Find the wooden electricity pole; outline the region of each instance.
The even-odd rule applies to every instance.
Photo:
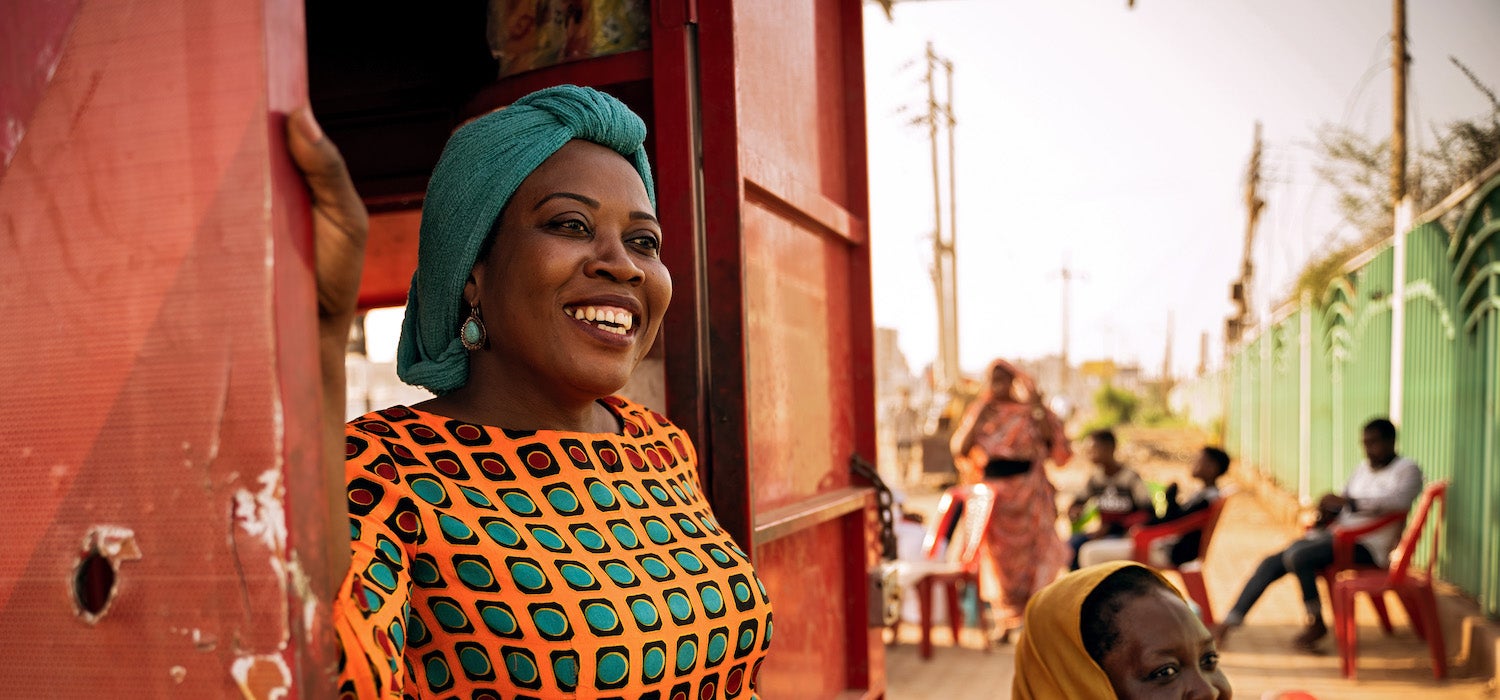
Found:
[[[929,130],[934,205],[933,238],[933,274],[938,342],[935,376],[942,390],[950,390],[956,385],[956,375],[949,366],[946,285],[946,252],[944,244],[939,152],[939,127],[935,75],[936,57],[932,42],[926,44],[926,63],[927,107],[926,122]]]
[[[1088,276],[1080,274],[1073,270],[1065,258],[1062,268],[1057,273],[1061,281],[1061,319],[1062,323],[1061,344],[1061,366],[1059,394],[1066,396],[1070,402],[1074,399],[1071,395],[1072,387],[1072,371],[1070,353],[1071,319],[1071,284],[1075,279],[1086,280]]]
[[[1407,109],[1406,90],[1407,65],[1405,0],[1394,0],[1393,7],[1394,11],[1392,41],[1393,101],[1393,129],[1391,145],[1390,187],[1393,212],[1399,207],[1406,194],[1406,113]]]
[[[1198,364],[1196,374],[1200,378],[1206,375],[1208,370],[1209,342],[1209,333],[1205,331],[1200,334],[1199,364]]]
[[[1393,90],[1393,131],[1391,141],[1391,209],[1393,216],[1393,268],[1391,318],[1392,327],[1389,419],[1401,426],[1404,403],[1406,256],[1406,236],[1412,222],[1413,206],[1407,195],[1406,170],[1407,151],[1406,146],[1406,88],[1408,65],[1406,46],[1406,0],[1394,0],[1393,7],[1392,52]]]
[[[1247,219],[1243,242],[1243,254],[1241,275],[1232,287],[1232,300],[1236,306],[1236,315],[1229,320],[1226,329],[1226,352],[1240,341],[1253,322],[1252,289],[1254,272],[1253,249],[1255,234],[1260,213],[1265,204],[1260,195],[1259,190],[1262,147],[1261,124],[1257,121],[1255,125],[1253,150],[1247,169],[1245,191],[1245,202],[1247,210]]]
[[[953,78],[953,64],[936,53],[930,41],[926,49],[926,81],[928,92],[926,122],[930,136],[934,202],[933,243],[933,277],[937,316],[938,350],[935,374],[942,390],[951,390],[958,385],[961,374],[959,365],[955,243],[956,225],[956,181],[954,128],[956,124],[952,108]],[[942,183],[940,164],[940,129],[945,127],[947,132],[949,159],[948,192],[949,222],[944,235]],[[940,67],[947,72],[946,94],[940,103],[937,92],[937,71]]]
[[[1167,321],[1165,344],[1161,373],[1160,377],[1163,389],[1163,399],[1169,393],[1173,384],[1173,349],[1175,318],[1175,313],[1169,310]]]
[[[1070,287],[1074,272],[1065,263],[1059,273],[1062,281],[1062,313],[1061,317],[1062,325],[1061,342],[1061,393],[1067,396],[1071,390],[1070,337]]]

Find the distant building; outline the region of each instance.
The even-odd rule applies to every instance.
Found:
[[[1083,362],[1079,370],[1086,392],[1090,396],[1100,388],[1107,385],[1139,394],[1144,388],[1141,368],[1137,364],[1121,365],[1110,359]]]
[[[1038,359],[1016,361],[1016,365],[1031,375],[1036,382],[1039,390],[1048,398],[1049,403],[1060,415],[1070,414],[1082,407],[1090,405],[1093,391],[1090,384],[1085,380],[1083,368],[1078,365],[1065,369],[1063,358],[1055,353]]]
[[[908,360],[899,346],[899,332],[894,329],[877,327],[875,331],[875,371],[877,395],[895,395],[901,387],[915,389],[916,380],[912,374]]]
[[[898,488],[911,481],[915,469],[914,462],[920,455],[910,452],[909,446],[929,430],[932,401],[930,382],[920,380],[912,373],[908,360],[899,347],[899,332],[894,329],[876,327],[875,339],[875,370],[876,386],[878,470],[889,485]],[[898,455],[908,463],[898,463]]]

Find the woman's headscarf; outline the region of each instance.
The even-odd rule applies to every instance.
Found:
[[[1044,443],[1041,448],[1057,466],[1065,465],[1073,455],[1067,440],[1063,423],[1041,400],[1041,395],[1032,377],[1008,361],[997,358],[988,365],[982,377],[981,390],[968,407],[959,426],[953,435],[952,448],[957,451],[962,435],[975,430],[985,433],[988,428],[979,422],[987,406],[992,416],[997,411],[1029,413],[1037,425]],[[1007,391],[1003,395],[994,391],[992,378],[996,369],[1002,369],[1013,378]],[[957,455],[960,474],[971,473],[983,468],[982,459],[978,463],[968,455]]]
[[[643,143],[647,134],[644,122],[617,99],[590,88],[565,85],[537,91],[504,108],[468,122],[451,136],[429,181],[422,212],[417,269],[413,276],[397,356],[397,373],[403,381],[443,394],[462,387],[467,381],[468,357],[457,334],[464,314],[462,291],[480,250],[503,209],[524,179],[572,139],[584,139],[612,149],[626,158],[639,174],[654,205],[654,185]]]
[[[1027,374],[1008,361],[997,358],[987,366],[981,380],[981,389],[974,403],[981,404],[999,401],[1021,401],[1017,389],[1021,389],[1029,399],[1038,396],[1034,380]],[[1007,393],[1002,395],[994,393],[992,377],[996,369],[1002,369],[1012,377],[1012,382]]]
[[[1036,594],[1027,605],[1023,632],[1017,646],[1012,696],[1017,700],[1114,700],[1116,695],[1106,673],[1089,655],[1084,645],[1080,629],[1080,615],[1085,599],[1111,574],[1128,567],[1145,569],[1161,580],[1165,588],[1176,593],[1176,589],[1158,573],[1135,562],[1115,561],[1082,569],[1059,579]]]

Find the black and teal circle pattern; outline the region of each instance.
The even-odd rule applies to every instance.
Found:
[[[400,406],[352,420],[346,431],[346,464],[353,564],[335,610],[343,656],[341,691],[345,697],[534,699],[562,697],[673,700],[755,698],[755,679],[773,634],[769,600],[743,551],[720,529],[698,486],[694,451],[684,434],[658,414],[613,397],[604,403],[621,418],[624,435],[508,431],[465,423]]]

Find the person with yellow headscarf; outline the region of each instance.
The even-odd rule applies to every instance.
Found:
[[[1218,665],[1218,656],[1212,636],[1178,593],[1161,575],[1141,564],[1116,561],[1085,568],[1061,578],[1035,595],[1026,608],[1024,629],[1017,647],[1012,697],[1018,700],[1133,700],[1147,698],[1232,699],[1232,688]]]

